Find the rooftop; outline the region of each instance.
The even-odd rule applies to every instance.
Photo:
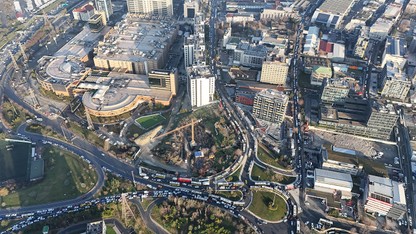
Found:
[[[168,20],[158,21],[146,21],[139,18],[129,17],[120,22],[110,31],[106,34],[104,40],[100,42],[98,47],[96,50],[97,54],[96,57],[105,59],[109,58],[112,59],[137,62],[151,60],[157,60],[163,53],[164,49],[168,46],[170,41],[177,31],[174,20],[166,21]]]
[[[399,183],[390,179],[382,177],[374,176],[375,175],[370,175],[368,176],[369,182],[369,193],[374,193],[382,195],[388,197],[392,198],[393,203],[404,204],[406,203],[405,196],[404,185],[403,183]]]
[[[111,72],[104,75],[97,74],[88,76],[78,84],[78,88],[81,89],[87,90],[83,96],[83,104],[90,109],[104,111],[108,111],[117,110],[131,103],[136,103],[138,106],[137,98],[140,96],[144,96],[153,97],[158,100],[168,101],[171,97],[171,91],[155,90],[150,89],[149,84],[148,77],[144,75],[131,74],[114,72]]]
[[[326,12],[338,15],[342,15],[345,14],[345,13],[349,7],[354,1],[352,0],[346,0],[342,1],[334,0],[327,0],[322,3],[322,4],[318,9],[323,12]]]
[[[318,185],[322,186],[326,184],[332,187],[342,188],[343,186],[347,190],[351,191],[353,184],[352,178],[350,174],[346,173],[337,172],[328,170],[320,169],[316,168],[318,169],[315,169],[315,185],[319,184]]]
[[[105,28],[100,32],[96,33],[92,32],[88,26],[86,26],[83,30],[72,39],[66,44],[58,51],[53,55],[56,56],[72,56],[80,59],[88,55],[89,52],[93,50],[93,49],[98,43],[99,38],[107,32],[108,32],[109,28]]]
[[[273,99],[274,102],[281,102],[286,103],[288,100],[288,96],[282,92],[279,91],[274,89],[265,89],[261,91],[256,95],[266,98]]]

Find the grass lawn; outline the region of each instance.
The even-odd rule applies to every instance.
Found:
[[[240,166],[241,167],[228,177],[225,179],[229,182],[235,182],[239,181],[239,177],[242,167]]]
[[[5,203],[6,207],[25,206],[40,204],[69,199],[77,197],[89,191],[95,184],[97,180],[97,176],[94,169],[89,169],[89,165],[77,156],[67,151],[64,151],[56,147],[49,146],[44,149],[42,155],[45,162],[45,175],[42,180],[11,192],[8,195],[1,197],[1,202]]]
[[[224,197],[233,201],[237,201],[241,200],[242,196],[242,195],[241,191],[237,190],[235,191],[217,191],[216,194]]]
[[[11,179],[26,179],[28,175],[28,165],[31,154],[31,149],[32,147],[30,143],[10,142],[5,141],[1,140],[0,143],[0,181]]]
[[[263,181],[267,181],[276,182],[284,184],[288,184],[293,183],[296,179],[296,177],[290,177],[275,173],[269,170],[266,170],[262,168],[255,164],[254,165],[251,174],[251,175],[254,180]]]
[[[273,156],[262,147],[258,147],[257,153],[258,157],[263,163],[268,164],[274,166],[278,168],[287,169],[280,164],[279,163],[279,159],[277,155],[277,157],[273,157],[276,155],[273,155]]]
[[[328,157],[329,159],[338,161],[342,162],[351,163],[357,165],[362,165],[365,171],[369,174],[383,177],[387,177],[388,173],[387,169],[384,164],[384,163],[365,157],[360,157],[341,153],[332,151],[332,148],[330,144],[324,144],[328,152]]]
[[[158,114],[153,114],[155,115],[150,115],[137,118],[135,121],[143,128],[147,130],[159,124],[165,120],[165,119],[162,115]]]
[[[116,234],[115,229],[114,231],[113,226],[107,225],[106,226],[106,234]]]
[[[255,214],[263,219],[270,221],[277,221],[282,219],[286,216],[287,208],[286,203],[284,199],[278,195],[271,192],[255,190],[253,192],[253,199],[248,209]],[[272,207],[273,201],[274,198],[274,204]]]

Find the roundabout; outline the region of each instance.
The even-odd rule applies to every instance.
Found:
[[[276,223],[282,221],[286,217],[288,209],[286,201],[283,195],[273,191],[261,190],[252,190],[252,200],[248,208],[249,211],[254,215],[263,220],[267,220],[267,221]]]

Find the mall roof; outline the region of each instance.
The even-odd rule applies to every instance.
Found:
[[[326,12],[338,15],[342,15],[346,12],[349,7],[354,1],[352,0],[341,0],[343,1],[335,0],[325,0],[320,7],[317,8],[322,12]]]

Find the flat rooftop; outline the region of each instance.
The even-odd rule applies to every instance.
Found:
[[[345,14],[347,10],[353,2],[353,0],[341,0],[343,1],[335,0],[325,0],[322,4],[318,9],[322,12],[326,12],[331,13],[337,15],[341,15]]]
[[[165,49],[169,44],[172,38],[177,33],[175,22],[174,20],[150,21],[132,17],[127,17],[126,19],[116,24],[116,26],[106,34],[104,40],[100,42],[96,50],[97,54],[96,57],[104,59],[128,61],[138,62],[150,60],[157,60],[163,53]]]
[[[91,32],[88,26],[85,26],[83,30],[72,39],[53,55],[56,57],[63,56],[72,56],[76,58],[80,59],[88,55],[89,52],[93,50],[98,43],[100,36],[105,35],[109,31],[109,27],[104,27],[103,30],[97,33]]]
[[[92,76],[89,76],[78,84],[78,88],[88,90],[83,96],[83,103],[87,108],[95,110],[106,111],[118,110],[132,103],[139,104],[144,101],[137,101],[138,97],[146,96],[155,98],[156,100],[169,101],[172,95],[170,91],[160,90],[152,90],[149,86],[148,77],[144,75],[110,72],[111,73],[96,74]]]

